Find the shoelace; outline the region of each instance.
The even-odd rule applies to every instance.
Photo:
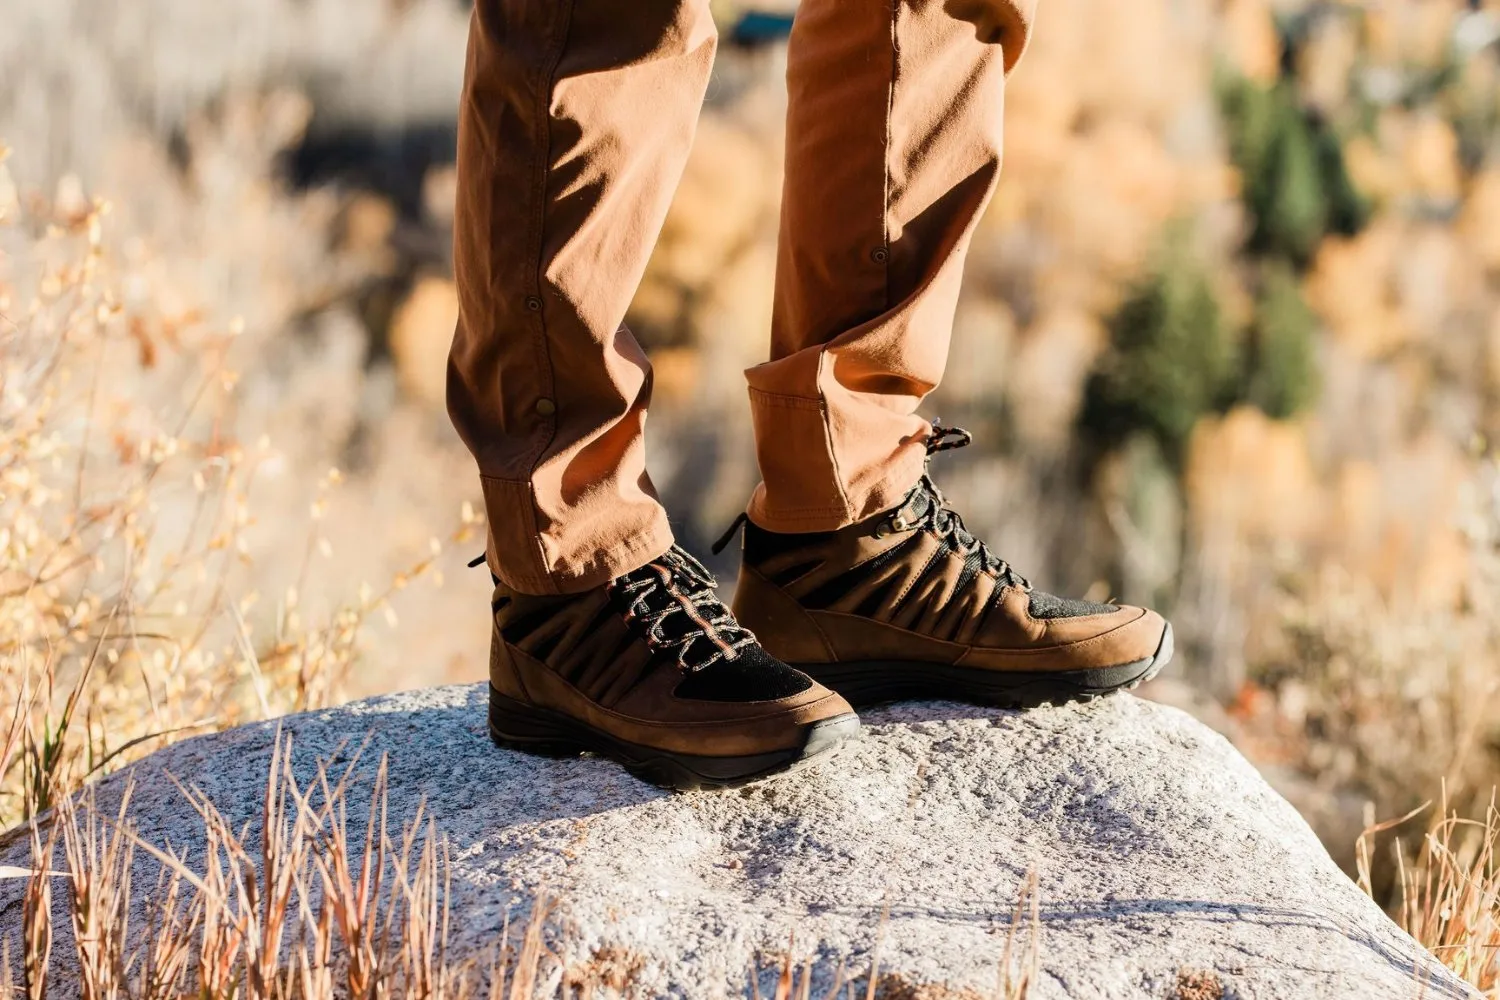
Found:
[[[715,579],[701,563],[676,545],[659,559],[612,581],[611,590],[625,606],[623,615],[627,623],[640,628],[643,638],[652,649],[662,651],[676,650],[679,667],[688,672],[696,672],[722,660],[736,660],[743,649],[755,643],[754,634],[739,625],[732,613],[718,598]],[[676,634],[667,634],[666,625],[677,614],[686,615],[694,625]],[[694,645],[700,639],[706,640],[714,650],[708,657],[690,661]]]
[[[922,478],[905,503],[890,514],[880,528],[900,532],[918,529],[930,530],[948,543],[951,548],[967,556],[977,554],[982,566],[1006,582],[1029,590],[1031,586],[1028,580],[1015,571],[1008,562],[991,551],[986,544],[968,531],[960,514],[950,508],[945,497],[927,473]],[[942,424],[934,419],[926,447],[928,459],[941,452],[967,447],[973,440],[973,435],[967,430]]]
[[[737,659],[741,650],[757,642],[753,633],[739,624],[728,607],[717,598],[717,580],[700,562],[679,546],[674,545],[666,554],[643,567],[617,578],[609,586],[625,606],[622,615],[628,623],[641,629],[643,639],[653,650],[666,651],[676,648],[679,667],[690,673],[704,669],[721,660]],[[676,613],[686,614],[695,625],[677,635],[666,635],[665,624]],[[697,663],[688,662],[692,644],[699,639],[706,639],[715,651]],[[670,602],[656,611],[651,608],[652,598],[659,594],[666,596]],[[484,564],[487,557],[482,553],[467,564],[472,569]]]

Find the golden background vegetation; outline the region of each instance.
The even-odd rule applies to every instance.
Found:
[[[947,378],[927,410],[975,430],[979,444],[935,470],[978,534],[1045,588],[1161,606],[1177,624],[1179,663],[1146,694],[1186,708],[1233,739],[1295,803],[1352,872],[1360,831],[1438,795],[1461,814],[1480,816],[1500,775],[1494,693],[1500,678],[1500,473],[1492,457],[1500,410],[1500,4],[1441,0],[1044,0],[1034,44],[1009,84],[1005,178],[975,240]],[[462,564],[480,545],[477,479],[443,412],[444,361],[457,307],[451,276],[452,134],[467,17],[457,0],[241,0],[206,6],[159,0],[100,7],[86,0],[26,0],[0,37],[0,275],[0,690],[10,728],[0,767],[0,826],[13,824],[92,776],[182,735],[395,688],[480,679],[485,666],[487,580]],[[657,366],[649,460],[682,540],[698,550],[740,509],[756,478],[740,373],[766,351],[780,179],[783,48],[742,31],[746,4],[715,4],[726,36],[694,153],[629,321]],[[1386,899],[1395,877],[1370,883]]]

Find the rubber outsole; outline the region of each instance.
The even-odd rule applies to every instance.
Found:
[[[850,712],[808,725],[801,747],[758,754],[735,756],[706,756],[673,752],[625,741],[563,714],[514,700],[490,687],[489,732],[497,746],[546,757],[563,758],[592,753],[618,762],[630,773],[651,784],[680,791],[737,787],[801,769],[825,758],[859,732],[859,717]]]
[[[1011,708],[1031,708],[1049,704],[1090,701],[1121,690],[1131,690],[1157,676],[1173,656],[1173,632],[1168,623],[1156,652],[1151,657],[1113,667],[1057,672],[1004,671],[917,661],[867,661],[836,663],[798,663],[790,664],[844,697],[855,709],[901,700],[952,700]]]

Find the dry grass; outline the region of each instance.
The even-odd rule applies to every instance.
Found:
[[[1493,794],[1481,820],[1465,819],[1451,809],[1445,788],[1437,810],[1414,853],[1399,836],[1390,842],[1390,863],[1399,898],[1394,914],[1401,927],[1487,997],[1500,999],[1500,832],[1500,815]],[[1360,886],[1373,895],[1376,882],[1376,842],[1379,835],[1402,827],[1430,810],[1430,805],[1398,819],[1369,826],[1356,844]]]
[[[346,816],[358,754],[336,775],[323,765],[306,788],[298,785],[292,771],[291,740],[278,738],[268,772],[258,838],[234,829],[208,799],[190,786],[181,789],[203,821],[206,848],[196,865],[139,837],[130,819],[128,787],[112,814],[100,812],[91,789],[61,799],[43,823],[31,823],[35,872],[29,878],[23,919],[19,983],[11,962],[1,970],[0,997],[43,997],[57,972],[52,884],[65,879],[72,948],[68,986],[89,997],[174,998],[279,998],[486,997],[495,1000],[533,996],[547,952],[541,936],[549,903],[539,897],[529,920],[505,931],[490,961],[448,962],[447,854],[431,820],[420,811],[393,834],[387,815],[385,762],[376,776],[363,839],[351,838]],[[157,860],[158,879],[141,907],[134,861],[143,854]],[[145,926],[131,926],[132,914],[145,911]]]
[[[1450,807],[1462,815],[1482,815],[1500,770],[1500,742],[1495,710],[1500,691],[1500,621],[1492,610],[1500,604],[1500,463],[1490,456],[1464,485],[1461,520],[1463,557],[1445,583],[1458,585],[1462,596],[1454,605],[1421,603],[1418,582],[1394,597],[1348,571],[1329,570],[1282,579],[1278,614],[1260,632],[1266,651],[1232,711],[1236,743],[1257,764],[1275,769],[1280,785],[1352,874],[1357,860],[1347,849],[1369,822],[1365,809],[1379,816],[1404,815],[1443,786]],[[1395,886],[1377,870],[1374,889],[1383,902]]]
[[[382,760],[373,783],[362,838],[351,833],[348,817],[360,752],[335,772],[324,762],[304,786],[293,775],[291,739],[278,735],[269,766],[258,828],[235,829],[200,790],[178,785],[202,821],[206,846],[195,862],[141,838],[131,820],[129,785],[112,811],[102,811],[92,787],[61,798],[49,813],[28,825],[33,857],[19,937],[0,938],[0,1000],[36,1000],[65,983],[85,997],[167,1000],[418,998],[437,1000],[510,1000],[635,995],[644,959],[618,950],[601,950],[583,964],[571,964],[547,942],[553,900],[540,893],[528,913],[513,924],[508,914],[492,956],[455,959],[448,954],[450,858],[434,822],[421,808],[394,833],[388,811],[386,762]],[[859,976],[841,962],[819,1000],[942,1000],[1024,1000],[1036,975],[1040,942],[1039,896],[1033,875],[1016,901],[993,994],[911,982],[880,967],[881,922],[869,971]],[[779,970],[773,1000],[812,1000],[816,963],[789,950],[771,965]],[[67,936],[57,935],[54,885],[66,884]],[[147,888],[133,881],[143,867],[158,873]],[[750,969],[751,994],[761,998],[758,970]],[[65,962],[56,951],[61,936],[72,942]]]
[[[370,616],[389,615],[391,595],[430,570],[441,544],[381,588],[367,588],[350,601],[314,612],[299,600],[330,549],[320,529],[336,501],[338,470],[323,475],[297,556],[283,566],[284,588],[272,603],[242,584],[251,559],[249,537],[268,516],[295,534],[297,522],[282,511],[257,511],[256,478],[275,455],[267,441],[248,444],[236,438],[236,375],[228,363],[237,328],[214,329],[195,316],[147,319],[105,249],[106,204],[59,199],[0,220],[0,704],[7,706],[0,730],[0,828],[44,810],[92,777],[178,736],[326,705],[338,700]],[[468,513],[456,538],[467,539],[476,519]]]

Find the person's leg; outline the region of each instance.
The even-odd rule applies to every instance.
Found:
[[[476,0],[460,116],[455,260],[461,312],[449,368],[449,409],[456,428],[478,461],[490,526],[489,561],[493,572],[510,587],[534,594],[579,593],[642,565],[672,545],[672,534],[645,469],[643,435],[652,374],[645,355],[623,323],[688,155],[717,40],[706,0]]]
[[[1173,653],[1170,627],[1148,609],[1066,600],[1040,592],[970,533],[925,472],[930,455],[969,443],[967,432],[931,426],[914,412],[942,375],[969,237],[994,188],[1000,168],[1003,80],[1026,38],[1026,14],[1007,0],[804,0],[791,42],[787,177],[771,362],[748,371],[763,483],[750,504],[734,610],[768,650],[860,704],[911,696],[966,699],[1012,705],[1090,697],[1140,683],[1161,669]]]
[[[897,504],[922,473],[927,425],[914,411],[943,374],[959,285],[971,234],[993,191],[1000,171],[1004,76],[1026,44],[1027,11],[1005,0],[802,0],[789,49],[786,174],[770,361],[747,372],[763,480],[747,512],[761,527],[791,532],[835,529]]]
[[[501,745],[555,755],[590,750],[613,758],[649,780],[679,788],[736,784],[807,763],[857,732],[858,722],[843,699],[769,656],[719,601],[707,570],[676,546],[645,471],[642,435],[651,382],[648,360],[622,323],[684,164],[713,57],[715,36],[707,0],[477,0],[461,116],[456,256],[461,312],[450,364],[449,404],[454,423],[478,460],[491,527],[488,559],[496,577],[490,667],[489,732]]]

